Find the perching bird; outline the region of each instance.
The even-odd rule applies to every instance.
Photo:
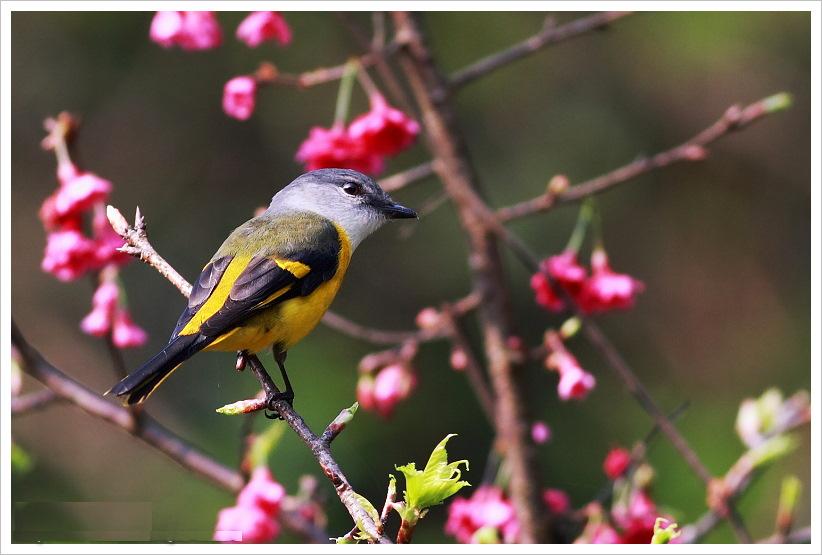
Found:
[[[182,363],[201,350],[236,351],[241,354],[253,354],[271,346],[285,382],[285,392],[276,395],[266,388],[268,406],[279,400],[293,401],[293,392],[285,372],[284,361],[287,350],[307,335],[318,323],[337,293],[354,250],[360,242],[390,219],[415,218],[416,212],[394,202],[372,179],[356,171],[341,169],[320,169],[301,175],[274,196],[267,210],[234,230],[206,265],[192,289],[187,306],[181,315],[167,345],[157,354],[109,390],[128,404],[141,403]]]

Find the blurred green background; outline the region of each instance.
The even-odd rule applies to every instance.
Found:
[[[643,279],[647,287],[634,310],[600,317],[602,325],[667,411],[687,400],[691,406],[678,424],[711,471],[721,475],[743,450],[732,428],[739,402],[775,384],[787,393],[810,386],[810,80],[810,19],[807,13],[641,13],[618,22],[610,28],[553,47],[468,86],[454,97],[463,131],[489,200],[497,207],[539,194],[552,174],[566,173],[574,183],[681,142],[717,119],[731,103],[753,101],[784,89],[794,96],[793,107],[715,145],[707,161],[660,170],[600,196],[606,242],[615,268]],[[310,126],[332,123],[336,83],[301,91],[280,87],[262,89],[254,116],[247,123],[229,119],[221,110],[222,84],[232,76],[250,72],[264,59],[291,73],[340,63],[359,46],[339,17],[329,13],[288,13],[295,37],[292,46],[249,49],[232,38],[243,13],[221,13],[226,43],[217,50],[194,53],[163,49],[147,40],[151,13],[14,13],[12,17],[12,313],[23,331],[50,361],[96,391],[105,391],[115,381],[103,341],[82,334],[77,323],[90,310],[90,282],[61,283],[38,269],[46,239],[36,211],[56,186],[53,156],[39,148],[43,118],[66,109],[83,117],[77,148],[81,165],[115,183],[111,202],[129,216],[138,204],[146,216],[154,246],[191,280],[227,234],[302,170],[292,158]],[[203,540],[211,537],[216,512],[234,499],[120,431],[69,406],[59,405],[13,420],[13,438],[34,457],[33,470],[13,476],[14,541]],[[479,484],[492,435],[462,375],[449,369],[447,344],[424,345],[417,360],[419,388],[388,422],[363,411],[333,447],[355,488],[378,504],[384,497],[387,473],[397,464],[423,460],[446,433],[460,433],[448,446],[453,457],[471,459],[470,482]],[[334,309],[360,323],[392,329],[409,329],[419,308],[463,295],[469,289],[465,242],[448,203],[414,224],[390,226],[359,248]],[[527,369],[529,410],[553,428],[554,440],[538,449],[545,485],[566,489],[579,507],[605,485],[600,463],[610,446],[631,443],[649,431],[650,421],[599,357],[580,338],[569,345],[599,382],[585,402],[559,402],[555,375],[536,365]],[[232,354],[199,355],[153,396],[146,408],[164,424],[228,465],[237,464],[241,420],[215,414],[214,408],[255,392],[253,376],[234,372]],[[353,401],[357,361],[374,347],[321,326],[288,356],[299,410],[316,431]],[[544,13],[428,13],[423,16],[439,65],[448,72],[538,31]],[[125,353],[132,368],[161,347],[183,304],[178,292],[147,266],[134,262],[122,272],[134,318],[151,333],[149,345]],[[664,439],[654,442],[649,456],[658,473],[653,497],[685,523],[704,512],[704,488]],[[799,450],[767,472],[744,497],[740,507],[756,537],[771,534],[780,477],[791,471],[809,485],[809,437],[805,430]],[[556,253],[566,244],[577,210],[570,206],[511,226],[541,255]],[[533,345],[558,318],[535,307],[523,268],[505,258],[520,332]],[[289,431],[272,459],[272,471],[293,492],[302,473],[319,473],[307,449]],[[430,178],[396,195],[404,204],[419,207],[439,195],[439,182]],[[421,542],[452,541],[441,533],[446,509],[435,508],[414,537]],[[324,480],[331,534],[344,534],[352,523]],[[428,159],[423,143],[391,161],[387,174]],[[809,522],[809,495],[803,496],[798,523]],[[724,523],[708,540],[733,541]],[[351,114],[366,109],[366,97],[357,91]],[[352,15],[365,29],[371,24],[367,14]],[[25,392],[40,387],[27,378]],[[580,14],[560,13],[564,22]]]

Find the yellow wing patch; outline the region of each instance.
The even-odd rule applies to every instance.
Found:
[[[229,294],[234,283],[251,261],[251,257],[245,256],[235,256],[229,264],[215,289],[208,299],[179,333],[178,335],[190,335],[198,332],[203,323],[216,313],[225,303],[228,298]]]
[[[311,270],[309,266],[301,262],[277,258],[273,258],[274,262],[281,268],[292,274],[299,279],[308,274]],[[266,301],[269,302],[270,299]]]

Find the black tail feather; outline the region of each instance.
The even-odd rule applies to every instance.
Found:
[[[179,336],[175,338],[162,350],[111,388],[106,394],[110,393],[120,397],[128,396],[124,399],[125,404],[131,405],[143,402],[179,365],[206,346],[208,342],[203,336],[196,334],[189,336]]]

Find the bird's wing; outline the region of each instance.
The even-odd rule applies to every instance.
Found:
[[[217,337],[261,310],[266,309],[289,298],[308,295],[322,283],[332,278],[337,270],[340,248],[339,237],[333,225],[329,221],[311,241],[293,241],[273,254],[269,252],[261,255],[225,254],[214,259],[205,267],[193,287],[187,307],[180,317],[171,338],[198,333],[210,337]]]

